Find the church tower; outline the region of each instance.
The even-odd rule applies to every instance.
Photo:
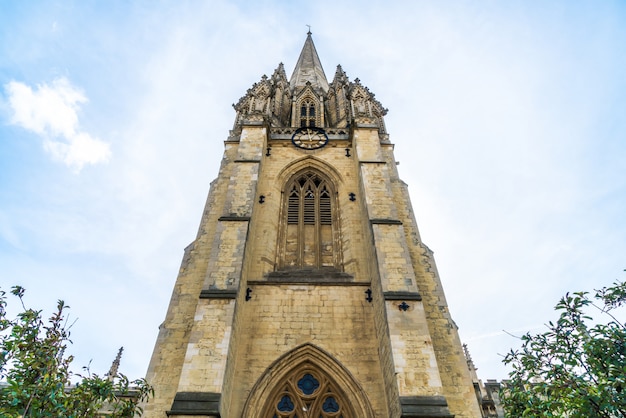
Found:
[[[212,182],[196,239],[186,249],[165,320],[161,326],[146,378],[155,387],[155,398],[146,405],[147,418],[177,417],[268,418],[481,417],[457,328],[450,315],[432,254],[420,237],[405,183],[399,179],[391,143],[383,120],[387,111],[358,79],[351,81],[339,65],[329,84],[309,32],[290,79],[281,63],[271,77],[263,76],[235,105],[235,124],[227,140],[218,177]]]

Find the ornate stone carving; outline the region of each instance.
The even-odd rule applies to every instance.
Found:
[[[348,128],[354,123],[378,128],[381,135],[386,134],[384,119],[387,111],[369,90],[363,86],[358,78],[351,82],[341,66],[337,67],[332,83],[328,83],[320,78],[324,74],[321,68],[308,69],[297,67],[293,74],[315,73],[316,77],[310,78],[304,82],[294,83],[287,78],[282,62],[275,70],[271,77],[263,76],[259,82],[254,84],[240,100],[233,106],[237,112],[234,131],[243,124],[268,122],[271,128],[294,128],[306,124],[326,128]],[[299,65],[318,65],[319,58],[302,61]],[[301,113],[306,109],[306,114]]]

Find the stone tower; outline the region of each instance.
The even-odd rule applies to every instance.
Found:
[[[179,417],[266,418],[477,417],[481,415],[456,327],[450,316],[432,254],[420,237],[405,183],[399,179],[391,143],[383,119],[387,111],[358,79],[351,82],[339,65],[329,84],[309,32],[301,53],[290,79],[281,63],[270,78],[264,76],[237,102],[234,127],[227,139],[218,177],[212,183],[196,239],[186,249],[165,320],[161,326],[146,378],[155,386],[155,398],[146,407],[146,417]]]

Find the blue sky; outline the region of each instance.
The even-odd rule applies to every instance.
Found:
[[[72,329],[77,368],[92,360],[92,371],[105,373],[120,346],[125,346],[121,369],[132,377],[144,376],[160,323],[163,319],[184,248],[194,239],[210,182],[217,174],[224,143],[235,117],[231,106],[255,82],[283,62],[290,75],[311,24],[314,41],[329,79],[339,63],[353,81],[357,76],[390,111],[385,121],[395,146],[401,177],[408,183],[422,238],[434,252],[451,310],[483,379],[507,376],[499,356],[519,344],[510,334],[541,330],[542,324],[553,318],[553,306],[565,291],[591,290],[624,278],[626,263],[626,4],[622,2],[524,1],[307,2],[145,1],[126,2],[48,1],[0,1],[0,259],[2,287],[24,285],[30,305],[51,310],[57,299],[65,299],[78,321]]]

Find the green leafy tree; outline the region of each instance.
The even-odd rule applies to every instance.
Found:
[[[567,293],[554,308],[561,314],[557,321],[548,323],[546,332],[535,335],[527,334],[521,337],[522,347],[507,354],[503,361],[513,368],[509,381],[502,392],[502,398],[507,417],[586,417],[626,418],[626,328],[623,322],[616,318],[617,313],[626,309],[626,283],[615,282],[612,286],[598,290],[592,295],[587,292]],[[600,313],[604,321],[594,320],[590,312]]]
[[[24,289],[16,285],[10,292],[20,300],[22,310],[13,318],[7,318],[7,293],[0,290],[0,416],[9,418],[18,417],[97,417],[106,409],[106,416],[117,418],[139,416],[142,412],[140,403],[147,400],[152,394],[152,389],[144,379],[131,381],[125,376],[114,371],[111,375],[103,377],[90,373],[89,369],[85,368],[86,375],[75,374],[69,369],[74,357],[66,354],[67,345],[71,344],[67,313],[68,307],[62,300],[57,303],[56,311],[46,320],[42,317],[42,311],[26,308],[24,304]],[[78,382],[72,385],[72,380]]]

